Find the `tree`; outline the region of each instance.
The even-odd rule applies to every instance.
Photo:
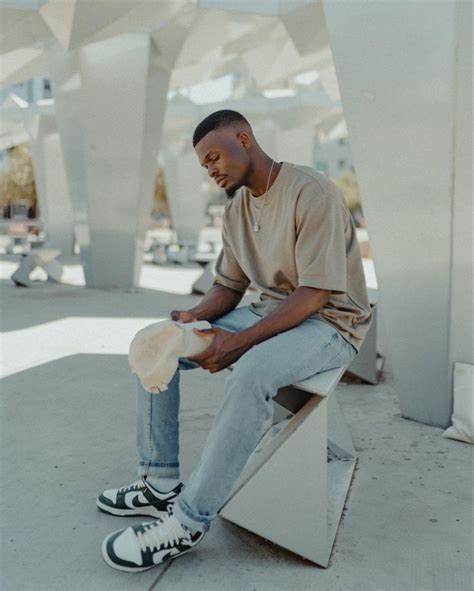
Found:
[[[164,179],[164,174],[163,170],[160,166],[157,170],[155,177],[155,185],[152,209],[152,215],[156,214],[160,214],[169,217],[170,214],[169,209],[165,184]]]
[[[337,186],[342,190],[354,219],[356,221],[356,225],[365,226],[365,222],[363,215],[360,193],[356,176],[353,171],[346,171],[334,180]]]
[[[28,143],[24,143],[13,147],[8,150],[9,162],[9,168],[5,171],[0,171],[0,212],[9,211],[10,206],[17,201],[21,200],[27,202],[29,207],[35,214],[37,209],[37,199],[31,154]]]

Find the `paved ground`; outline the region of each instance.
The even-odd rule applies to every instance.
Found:
[[[0,556],[1,588],[7,591],[119,591],[123,589],[181,591],[269,591],[293,589],[297,591],[468,591],[472,586],[469,570],[472,547],[470,510],[472,499],[471,446],[440,437],[442,430],[402,419],[391,382],[389,361],[384,383],[374,386],[340,383],[337,395],[353,434],[360,459],[328,570],[321,568],[218,518],[199,548],[168,565],[140,574],[119,573],[104,565],[99,553],[102,537],[138,519],[127,520],[102,514],[95,507],[95,496],[103,489],[135,480],[135,398],[124,348],[139,319],[165,317],[170,308],[191,306],[196,297],[143,289],[133,293],[44,285],[28,289],[15,288],[6,280],[1,282],[3,346],[10,374],[1,381],[2,481],[1,507],[2,543]],[[183,401],[181,417],[181,450],[182,476],[186,479],[198,458],[221,397],[224,375],[197,370],[183,374]],[[60,322],[78,316],[87,330],[82,331]],[[123,319],[127,330],[117,331],[112,319]],[[157,288],[166,289],[164,277],[156,270]],[[22,364],[11,362],[18,356]]]

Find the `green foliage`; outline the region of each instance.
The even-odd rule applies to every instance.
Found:
[[[160,166],[157,170],[155,177],[155,185],[152,209],[152,214],[160,214],[169,217],[170,214],[165,184],[164,179],[164,173]]]
[[[29,145],[25,143],[9,149],[9,168],[5,171],[0,171],[0,211],[3,211],[13,203],[20,200],[26,200],[30,207],[36,208],[37,200],[32,161]]]
[[[356,176],[353,172],[347,171],[334,180],[336,184],[343,192],[349,207],[350,211],[361,211],[362,208],[360,194]]]

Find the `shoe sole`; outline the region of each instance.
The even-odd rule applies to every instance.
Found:
[[[161,517],[169,513],[166,511],[161,511],[155,507],[151,506],[138,509],[122,509],[114,508],[104,504],[100,500],[96,500],[96,504],[99,510],[105,513],[110,514],[116,516],[120,516],[124,517],[129,516],[144,516]]]
[[[204,536],[192,547],[159,563],[144,567],[140,567],[134,568],[118,565],[111,561],[106,551],[106,546],[107,540],[109,536],[107,536],[102,543],[101,550],[101,554],[104,561],[107,565],[115,570],[118,570],[124,572],[142,572],[171,561],[189,552],[199,545],[202,540]]]

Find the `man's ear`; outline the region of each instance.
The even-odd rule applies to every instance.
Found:
[[[250,148],[251,144],[251,140],[250,136],[247,132],[243,131],[242,133],[241,131],[238,137],[239,141],[244,148],[248,150]]]

